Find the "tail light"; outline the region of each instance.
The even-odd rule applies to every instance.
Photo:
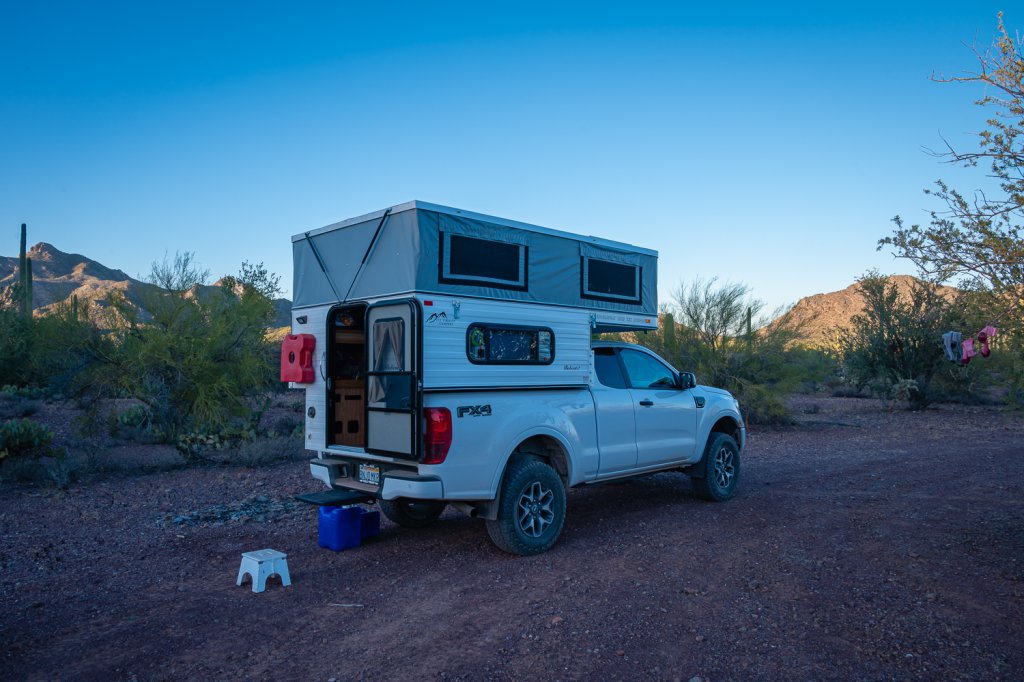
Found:
[[[427,464],[441,464],[445,460],[452,442],[452,421],[451,412],[446,408],[424,408],[424,414],[426,425],[424,433],[424,447],[422,463]]]

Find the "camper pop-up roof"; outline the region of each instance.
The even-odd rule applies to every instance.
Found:
[[[607,312],[631,313],[618,325],[599,324],[597,330],[657,328],[657,252],[613,241],[559,231],[419,201],[414,201],[293,236],[294,280],[294,309],[413,293],[442,294],[576,307]],[[649,318],[640,322],[635,316]]]

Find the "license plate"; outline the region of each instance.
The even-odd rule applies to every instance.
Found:
[[[358,471],[358,482],[373,485],[379,485],[380,481],[380,467],[376,465],[366,464],[360,464]]]

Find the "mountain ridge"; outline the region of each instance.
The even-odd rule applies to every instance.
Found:
[[[106,300],[111,293],[120,292],[132,304],[144,311],[146,297],[160,287],[131,277],[121,270],[112,268],[81,254],[65,252],[46,242],[39,242],[28,250],[27,255],[32,261],[33,284],[32,291],[32,306],[35,314],[47,314],[76,296],[80,305],[93,305],[101,309],[106,308]],[[18,282],[19,261],[17,257],[0,256],[0,291]],[[291,326],[291,301],[283,298],[274,299],[275,315],[273,327]],[[221,280],[217,280],[213,285],[201,285],[201,290],[211,290],[220,286]]]
[[[143,311],[146,297],[158,286],[131,277],[121,270],[112,268],[81,254],[64,252],[49,243],[39,241],[28,252],[33,268],[33,308],[38,315],[51,312],[60,304],[69,302],[72,296],[77,296],[80,305],[89,304],[103,309],[110,293],[120,292],[134,305]],[[831,330],[849,328],[853,317],[862,311],[864,302],[859,283],[855,282],[842,290],[813,294],[802,298],[788,311],[771,325],[787,323],[803,329],[799,340],[813,346],[820,346],[825,343]],[[19,262],[17,257],[0,256],[0,291],[17,282]],[[280,298],[274,300],[276,318],[272,326],[278,328],[291,326],[291,300]],[[893,275],[888,278],[894,282],[901,295],[905,297],[918,279],[910,275]],[[957,294],[956,288],[944,286],[939,288],[943,296],[951,298]],[[220,286],[222,279],[202,287],[201,291]]]
[[[865,300],[860,290],[860,282],[855,282],[844,289],[831,292],[814,294],[800,299],[792,308],[769,325],[787,324],[803,331],[798,338],[812,347],[825,345],[831,331],[849,329],[852,325],[852,318],[863,311]],[[890,275],[886,279],[895,285],[900,297],[904,298],[908,297],[913,286],[924,281],[911,275]],[[956,288],[944,285],[939,287],[939,294],[948,300],[952,300],[960,292]]]

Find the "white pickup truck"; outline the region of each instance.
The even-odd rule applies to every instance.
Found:
[[[726,391],[697,385],[693,374],[682,372],[642,346],[597,340],[594,332],[656,329],[656,252],[420,202],[412,202],[294,237],[295,273],[293,327],[281,350],[281,378],[306,391],[306,447],[316,453],[309,470],[328,490],[299,497],[317,505],[377,501],[388,518],[405,527],[421,527],[435,520],[448,505],[484,520],[497,547],[520,556],[547,551],[560,537],[566,514],[567,488],[666,471],[679,471],[691,477],[697,495],[717,502],[732,498],[738,485],[745,427],[737,401]]]

